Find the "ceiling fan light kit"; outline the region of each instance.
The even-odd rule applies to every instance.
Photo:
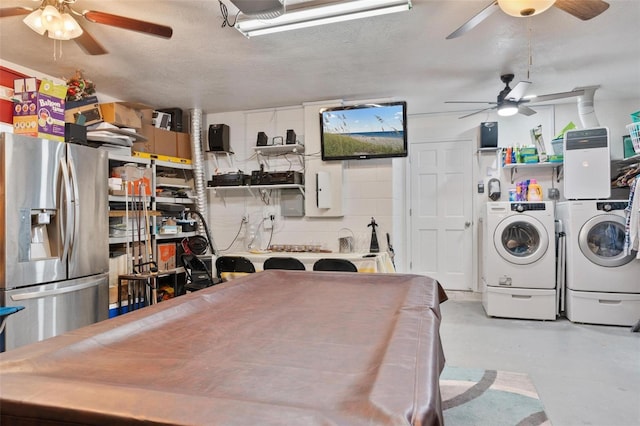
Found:
[[[104,47],[76,21],[77,17],[83,18],[90,22],[125,29],[168,39],[172,37],[173,31],[171,27],[159,24],[93,10],[76,11],[72,7],[78,0],[33,0],[40,2],[40,6],[35,9],[27,7],[6,7],[0,8],[0,19],[15,16],[25,16],[22,21],[33,31],[43,36],[47,33],[48,37],[57,40],[73,40],[86,53],[92,55],[100,55],[108,53]]]
[[[505,101],[500,105],[499,105],[497,109],[497,113],[499,116],[506,117],[516,115],[518,112],[518,107],[516,102],[510,101]]]
[[[319,0],[293,5],[287,8],[285,13],[273,19],[254,19],[241,16],[236,23],[235,28],[247,37],[262,35],[333,23],[410,10],[412,6],[410,0],[366,0],[334,1]]]
[[[540,14],[551,8],[552,6],[565,12],[581,20],[588,20],[596,17],[605,11],[609,8],[609,4],[602,0],[494,0],[478,12],[452,33],[447,36],[446,39],[452,39],[457,38],[470,31],[498,10],[515,17],[526,17]]]
[[[547,10],[555,4],[555,0],[498,0],[498,4],[501,10],[507,14],[515,17],[534,16]]]
[[[79,24],[70,14],[65,11],[66,3],[60,1],[56,6],[50,4],[50,0],[44,0],[39,8],[35,10],[25,17],[22,21],[31,29],[41,35],[48,33],[48,37],[57,40],[70,40],[78,37],[82,35],[83,31]]]

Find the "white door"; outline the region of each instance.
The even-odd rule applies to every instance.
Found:
[[[472,177],[473,140],[461,140],[457,141],[436,141],[411,145],[410,177],[411,181],[410,218],[410,269],[412,273],[429,276],[439,281],[443,288],[451,290],[472,290],[473,240],[472,213],[473,193]]]

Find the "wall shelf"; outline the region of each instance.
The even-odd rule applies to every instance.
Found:
[[[249,192],[254,197],[260,195],[263,200],[268,191],[276,189],[279,190],[285,189],[298,190],[304,198],[305,194],[304,185],[296,184],[277,184],[275,185],[254,185],[232,186],[223,186],[207,187],[207,190],[211,190],[215,192],[224,200],[224,192],[242,190]]]
[[[282,145],[277,145],[255,146],[254,151],[258,157],[259,162],[269,167],[268,161],[268,157],[280,156],[290,154],[294,154],[298,156],[300,162],[304,167],[304,161],[303,157],[305,149],[304,145],[296,144],[286,144]]]
[[[551,168],[557,176],[557,181],[559,182],[563,166],[563,163],[557,163],[545,162],[543,163],[518,163],[504,164],[503,169],[510,170],[510,178],[512,185],[514,182],[514,174],[518,174],[518,170],[523,170],[530,169],[528,170]]]

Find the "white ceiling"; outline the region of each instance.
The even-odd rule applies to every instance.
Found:
[[[460,39],[444,40],[447,36],[492,0],[414,0],[411,11],[247,39],[233,28],[224,27],[218,0],[77,0],[76,10],[96,10],[169,25],[174,31],[172,39],[168,40],[81,20],[82,25],[111,53],[99,56],[88,56],[72,41],[62,43],[62,57],[54,61],[53,41],[32,31],[17,17],[5,17],[0,22],[0,58],[52,76],[70,78],[78,68],[96,84],[98,91],[118,99],[144,103],[159,108],[199,108],[208,113],[298,105],[305,102],[333,99],[356,100],[391,98],[408,102],[409,112],[472,111],[476,106],[443,104],[447,100],[493,101],[503,86],[498,76],[507,72],[515,74],[515,82],[526,79],[529,59],[529,32],[532,60],[530,68],[531,92],[544,94],[567,91],[580,86],[600,85],[595,99],[636,99],[640,108],[640,0],[608,0],[611,8],[591,21],[581,21],[555,7],[533,18],[515,18],[498,11]],[[0,0],[0,7],[38,5],[31,0]],[[232,15],[236,10],[229,0],[223,0]]]

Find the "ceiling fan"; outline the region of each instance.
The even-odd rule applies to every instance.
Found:
[[[494,1],[466,22],[460,27],[445,38],[450,39],[459,37],[472,29],[487,18],[497,10],[501,10],[507,14],[517,17],[524,17],[536,15],[545,11],[554,6],[582,20],[589,20],[601,14],[609,8],[609,4],[601,0],[494,0]]]
[[[575,89],[571,91],[537,96],[529,98],[524,96],[527,89],[531,83],[527,81],[520,81],[512,89],[509,85],[513,80],[514,74],[505,74],[500,76],[501,80],[505,85],[504,89],[498,93],[497,102],[473,101],[447,101],[444,103],[477,103],[494,105],[460,117],[458,118],[465,118],[483,112],[496,109],[499,116],[511,116],[519,113],[528,116],[535,114],[536,111],[523,104],[544,102],[559,99],[580,96],[584,95],[585,91],[584,88]]]
[[[10,7],[0,8],[0,18],[23,15],[27,15],[23,21],[33,30],[41,35],[48,33],[49,38],[56,40],[74,40],[88,55],[99,55],[108,53],[106,49],[75,20],[72,15],[85,18],[87,21],[139,32],[168,39],[172,37],[173,28],[162,25],[98,11],[86,10],[79,12],[70,7],[78,0],[33,0],[40,2],[40,6],[36,8],[22,7]]]

